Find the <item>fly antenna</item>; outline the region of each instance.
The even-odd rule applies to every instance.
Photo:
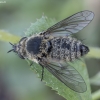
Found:
[[[9,43],[13,46],[15,45],[10,42]]]
[[[15,45],[10,42],[9,42],[12,46],[13,49],[9,50],[7,53],[14,51],[15,51]]]
[[[12,49],[7,52],[8,53],[14,51],[14,49]]]

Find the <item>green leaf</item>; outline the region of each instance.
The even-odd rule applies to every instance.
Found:
[[[52,88],[52,89],[57,91],[59,95],[60,95],[67,99],[68,100],[75,100],[73,99],[78,100],[91,100],[91,96],[90,87],[88,75],[86,66],[83,60],[77,60],[76,59],[75,64],[71,63],[73,67],[75,67],[77,71],[81,74],[85,81],[87,85],[87,91],[83,93],[79,93],[75,92],[74,91],[70,89],[61,82],[56,78],[49,72],[47,72],[49,71],[45,69],[44,74],[44,80],[43,80],[46,84],[48,86]],[[55,21],[51,19],[46,18],[48,17],[42,16],[42,18],[37,20],[36,22],[31,24],[30,29],[29,27],[26,33],[26,35],[30,36],[30,35],[41,32],[41,31],[46,30],[46,29],[56,23],[55,22]],[[37,76],[41,78],[42,68],[42,67],[34,63],[34,67],[33,65],[31,69],[37,73],[39,75]]]
[[[57,79],[49,72],[47,72],[49,71],[45,69],[44,74],[44,80],[43,80],[46,84],[48,86],[52,88],[52,89],[57,91],[59,95],[60,95],[67,99],[68,100],[75,100],[73,99],[78,100],[91,100],[91,96],[90,87],[89,80],[87,72],[86,66],[83,60],[77,60],[75,64],[72,64],[73,67],[81,74],[85,81],[87,85],[87,91],[83,93],[79,93],[75,92],[74,91],[70,89]],[[42,69],[41,66],[40,66],[36,64],[33,65],[31,69],[37,73],[39,75],[37,76],[41,78]]]
[[[43,31],[44,31],[55,23],[56,23],[55,19],[49,19],[45,16],[41,16],[43,17],[40,19],[36,19],[38,20],[34,23],[31,23],[31,25],[27,30],[25,33],[27,36],[30,36],[34,34],[38,34]]]
[[[87,85],[87,91],[83,93],[79,93],[75,92],[74,91],[70,89],[61,82],[56,78],[49,72],[47,72],[49,71],[45,69],[44,74],[44,80],[43,80],[46,84],[46,85],[50,87],[54,90],[56,90],[58,94],[62,96],[68,100],[91,100],[91,96],[90,87],[88,75],[86,66],[84,61],[81,59],[82,60],[77,60],[76,59],[75,64],[71,63],[70,64],[81,74],[85,81]],[[42,16],[42,18],[37,20],[36,22],[31,24],[31,26],[27,29],[28,30],[24,33],[28,36],[35,34],[47,29],[49,27],[56,23],[56,22],[53,18],[53,20],[48,18],[44,16]],[[8,41],[13,43],[17,43],[20,38],[20,37],[12,35],[6,32],[0,32],[0,36],[1,36],[0,40],[8,42]],[[36,72],[37,75],[38,73],[38,77],[40,77],[41,79],[42,67],[37,64],[34,63],[34,67],[33,65],[31,69]],[[27,62],[30,63],[30,61]]]

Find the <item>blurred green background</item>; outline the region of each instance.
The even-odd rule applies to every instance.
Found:
[[[91,23],[91,24],[80,32],[74,35],[76,37],[81,40],[86,39],[83,41],[86,45],[96,47],[100,47],[100,27],[99,29],[100,21],[100,1],[98,0],[0,0],[0,29],[8,32],[22,37],[26,35],[24,33],[30,25],[43,15],[45,15],[49,18],[54,18],[58,21],[57,22],[77,12],[84,10],[89,10],[94,12],[95,14],[94,20]],[[22,60],[17,56],[13,53],[7,54],[7,51],[11,49],[11,47],[9,43],[0,41],[0,100],[57,100],[66,100],[60,96],[56,94],[56,92],[52,90],[48,87],[42,82],[40,80],[37,76],[30,68],[26,61]],[[93,59],[85,59],[86,61],[87,66],[90,78],[97,74],[100,70],[100,60],[95,58]],[[93,92],[100,88],[100,84],[96,85],[91,85],[91,88],[92,92]]]

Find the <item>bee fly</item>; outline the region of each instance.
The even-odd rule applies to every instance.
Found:
[[[74,60],[79,58],[83,56],[89,52],[89,48],[86,46],[80,41],[70,36],[70,35],[78,32],[81,30],[91,22],[94,16],[93,12],[89,11],[81,11],[63,20],[52,26],[45,31],[37,35],[33,35],[29,37],[24,37],[16,44],[9,43],[11,44],[13,49],[7,52],[9,52],[13,51],[13,52],[17,53],[20,58],[24,59],[28,59],[41,65],[42,67],[42,76],[41,80],[43,79],[43,75],[44,69],[45,68],[50,72],[58,79],[67,86],[71,89],[77,92],[81,93],[86,91],[88,89],[84,80],[77,70],[67,63],[69,62],[73,62]]]

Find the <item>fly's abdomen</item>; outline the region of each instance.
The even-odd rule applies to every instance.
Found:
[[[73,61],[75,59],[80,57],[81,55],[81,51],[80,47],[82,44],[82,43],[74,38],[70,37],[64,37],[66,38],[62,37],[56,37],[51,40],[52,48],[50,54],[51,58],[59,59],[60,60]]]

